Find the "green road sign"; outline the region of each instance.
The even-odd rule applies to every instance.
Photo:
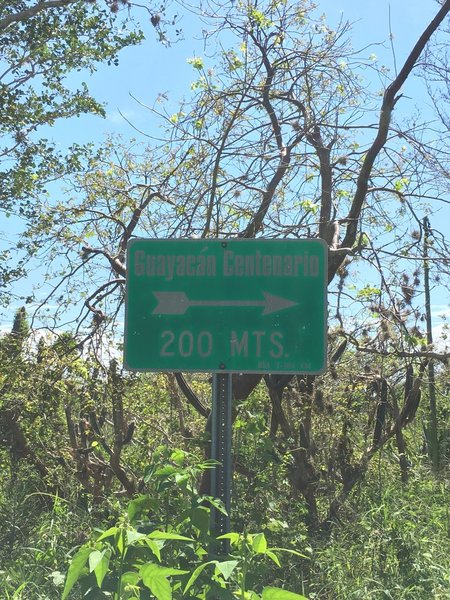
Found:
[[[264,373],[321,373],[326,366],[326,328],[327,244],[321,240],[269,240],[265,239],[195,240],[158,240],[136,239],[128,245],[125,335],[125,368],[139,371],[172,371]]]

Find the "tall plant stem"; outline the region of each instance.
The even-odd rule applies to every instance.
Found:
[[[431,458],[433,470],[437,472],[439,468],[439,450],[437,426],[438,428],[436,397],[436,388],[434,362],[430,359],[428,366],[429,404],[429,417],[428,438],[430,458]],[[430,280],[430,268],[428,251],[430,244],[430,237],[431,229],[428,217],[423,218],[424,234],[424,249],[423,253],[424,259],[424,276],[425,298],[426,325],[427,329],[427,343],[430,348],[433,343],[431,305]]]

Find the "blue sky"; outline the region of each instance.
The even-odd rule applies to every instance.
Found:
[[[118,67],[101,66],[93,75],[82,75],[73,78],[74,85],[81,79],[86,81],[94,97],[105,103],[107,114],[106,119],[88,116],[59,123],[45,134],[64,146],[74,142],[93,141],[100,144],[107,134],[120,133],[129,138],[137,135],[128,122],[122,118],[121,113],[140,130],[149,133],[153,132],[149,111],[138,104],[153,106],[159,94],[165,94],[173,105],[174,113],[182,96],[188,96],[191,82],[195,77],[192,67],[186,62],[191,56],[203,56],[203,43],[199,37],[200,26],[194,17],[185,14],[177,25],[183,29],[184,39],[166,47],[158,43],[150,22],[146,24],[147,39],[139,46],[125,49],[121,54]],[[352,42],[356,49],[364,49],[368,56],[373,53],[377,55],[379,63],[388,67],[394,76],[396,66],[400,68],[420,34],[438,9],[438,3],[433,0],[317,0],[318,10],[326,14],[329,24],[333,27],[341,19],[353,22]],[[398,109],[406,113],[414,110],[420,103],[425,111],[429,100],[421,91],[418,82],[411,77],[404,91],[406,95]],[[448,295],[444,289],[436,299],[436,314],[446,311],[448,306]],[[9,328],[12,320],[12,311],[0,318],[0,329]],[[31,287],[39,274],[30,277],[26,285]],[[0,224],[0,230],[8,229],[8,223]]]
[[[103,67],[87,80],[94,96],[107,104],[107,117],[105,121],[92,117],[83,117],[84,128],[76,121],[71,128],[63,124],[64,136],[71,132],[79,139],[91,139],[93,131],[99,137],[112,131],[132,135],[132,129],[121,117],[119,111],[132,121],[137,127],[144,127],[148,121],[148,115],[131,96],[152,107],[159,93],[164,93],[175,103],[189,92],[189,86],[194,77],[192,67],[187,64],[187,58],[203,55],[203,43],[199,36],[199,23],[193,16],[185,14],[178,23],[184,33],[184,39],[167,48],[157,42],[151,25],[147,24],[147,39],[140,46],[126,49],[121,53],[119,67]],[[342,18],[353,23],[352,39],[356,50],[373,44],[366,54],[376,53],[381,63],[394,71],[395,62],[390,40],[390,25],[392,29],[392,40],[397,66],[401,66],[424,27],[435,14],[438,7],[434,0],[317,0],[318,10],[326,14],[331,27]],[[408,89],[415,85],[409,82]]]

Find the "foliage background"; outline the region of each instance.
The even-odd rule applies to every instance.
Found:
[[[118,17],[137,18],[139,6],[76,2],[52,12],[53,28],[46,13],[2,30],[3,102],[2,209],[22,231],[19,243],[1,255],[3,299],[8,303],[15,292],[27,308],[18,309],[10,331],[0,339],[0,514],[3,525],[0,537],[1,594],[6,598],[57,598],[63,593],[67,571],[80,546],[94,548],[101,530],[117,529],[103,585],[93,564],[82,565],[80,586],[72,589],[72,597],[106,597],[120,581],[116,560],[123,551],[122,532],[183,535],[195,541],[184,545],[160,538],[163,565],[180,570],[205,569],[189,594],[205,598],[207,585],[225,597],[260,597],[265,586],[283,588],[313,598],[448,598],[450,587],[448,354],[444,326],[442,344],[433,339],[431,304],[437,288],[448,285],[447,225],[435,213],[448,198],[446,22],[420,55],[419,66],[436,113],[401,112],[401,68],[391,73],[369,51],[355,52],[349,41],[351,30],[344,21],[333,30],[311,3],[238,3],[209,21],[207,52],[189,58],[193,82],[177,109],[163,94],[147,114],[161,125],[156,135],[135,131],[135,140],[108,137],[100,147],[72,146],[68,154],[45,135],[56,118],[104,111],[83,86],[74,93],[64,85],[78,68],[95,69],[96,61],[115,61],[117,52],[142,38],[130,22],[117,31]],[[227,576],[204,566],[208,536],[207,515],[210,377],[123,374],[118,363],[127,240],[136,235],[163,237],[236,236],[324,237],[330,245],[329,371],[324,376],[287,378],[234,376],[234,481],[232,527],[237,536],[230,558],[240,564]],[[151,597],[141,563],[160,565],[155,549],[143,551],[128,539],[129,589],[117,592],[123,597]],[[155,5],[144,13],[163,44],[178,36],[176,20]],[[183,576],[172,572],[161,585],[181,598]],[[39,263],[43,287],[29,291],[25,274]],[[288,550],[280,568],[266,550],[281,547]],[[27,3],[2,5],[2,19]]]

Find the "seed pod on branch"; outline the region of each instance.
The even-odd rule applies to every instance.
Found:
[[[386,417],[387,408],[388,392],[388,385],[386,379],[383,378],[381,382],[380,396],[380,400],[377,407],[376,413],[374,430],[373,439],[373,446],[377,445],[381,438],[383,430]]]

